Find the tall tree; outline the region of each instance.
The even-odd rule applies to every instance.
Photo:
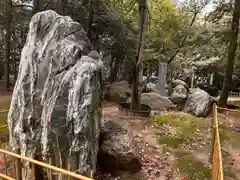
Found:
[[[194,24],[197,18],[197,17],[202,11],[206,6],[208,3],[209,5],[210,0],[205,0],[201,1],[195,0],[186,0],[184,5],[185,6],[184,8],[186,12],[190,12],[192,14],[192,18],[189,24],[190,29]],[[180,42],[177,49],[176,50],[173,54],[167,61],[168,64],[170,64],[175,58],[178,54],[180,52],[181,48],[183,48],[188,37],[189,36],[185,35]]]
[[[37,13],[40,9],[40,0],[33,0],[33,14]]]
[[[12,4],[12,0],[8,0],[6,1],[5,12],[5,18],[6,16],[4,23],[5,34],[4,39],[4,70],[5,84],[5,88],[7,91],[10,85],[9,65],[10,63],[10,49],[11,43],[10,45],[11,39],[11,33],[12,15],[12,8],[13,8]]]
[[[144,43],[144,37],[145,23],[147,11],[147,0],[139,0],[139,15],[140,19],[139,30],[139,43],[137,49],[137,53],[135,63],[133,69],[133,75],[132,90],[131,109],[135,110],[139,109],[141,102],[140,104],[141,92],[141,86],[139,83],[140,78],[143,64],[142,63],[142,58]]]
[[[94,13],[93,8],[93,0],[89,0],[89,11],[88,9],[89,13],[88,22],[88,27],[87,34],[90,41],[92,41],[92,32],[93,18]]]
[[[239,25],[240,11],[240,0],[235,0],[234,7],[234,9],[232,19],[231,29],[229,41],[228,54],[228,59],[224,81],[223,88],[220,97],[219,104],[223,106],[224,106],[227,104],[227,100],[229,93],[230,88],[232,84],[232,78],[234,66],[236,50],[237,46],[238,38]]]
[[[57,12],[62,14],[63,16],[65,14],[65,10],[66,0],[58,0],[57,3]]]

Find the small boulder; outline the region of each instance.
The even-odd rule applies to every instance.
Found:
[[[154,92],[149,92],[151,93],[142,93],[141,98],[141,104],[145,104],[151,107],[152,110],[169,110],[175,108],[175,106],[172,101],[167,98],[168,97],[162,96],[158,93]],[[129,97],[128,102],[131,102],[131,98],[130,99]]]
[[[174,88],[179,85],[182,85],[188,90],[189,87],[188,87],[187,83],[186,83],[183,81],[179,79],[175,79],[177,80],[173,80],[172,83],[172,87]]]
[[[175,87],[173,92],[171,96],[170,95],[170,99],[173,103],[177,104],[180,104],[185,103],[185,102],[187,98],[188,93],[187,90],[183,85],[180,84]]]
[[[189,94],[186,102],[185,105],[184,111],[188,113],[192,114],[196,116],[202,117],[206,116],[210,109],[212,104],[214,101],[212,97],[205,91],[199,88],[193,88],[195,89],[190,89],[190,93]]]
[[[155,84],[151,82],[147,84],[146,87],[146,92],[156,92],[156,84]]]
[[[135,172],[139,171],[141,168],[141,164],[139,158],[136,154],[133,140],[133,136],[128,130],[123,128],[122,125],[112,121],[107,121],[103,123],[103,125],[101,133],[100,145],[98,157],[98,164],[101,170],[107,172],[126,171],[134,173]]]
[[[118,103],[125,102],[131,95],[131,87],[126,81],[122,81],[120,82],[116,82],[112,84],[106,86],[104,94],[104,99],[110,101],[112,101]]]
[[[149,78],[150,82],[154,83],[158,83],[157,82],[159,78],[158,76],[152,76]]]

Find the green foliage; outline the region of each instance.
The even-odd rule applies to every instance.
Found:
[[[229,144],[233,147],[237,149],[240,149],[240,145],[238,141],[239,141],[240,137],[240,134],[239,133],[234,131],[233,127],[230,127],[226,124],[223,123],[219,125],[219,131],[220,139],[221,143],[225,143]]]
[[[232,5],[230,1],[223,0],[214,2],[215,8],[213,12],[203,18],[201,13],[210,0],[187,0],[178,6],[170,0],[148,0],[148,12],[147,31],[145,36],[143,58],[146,66],[152,64],[155,68],[158,61],[168,61],[176,52],[176,56],[171,66],[172,70],[176,70],[181,69],[183,63],[189,67],[194,59],[193,57],[199,53],[202,55],[202,60],[212,56],[219,56],[222,60],[220,69],[224,69],[224,63],[226,58],[230,23],[232,12]],[[99,0],[94,2],[93,6],[94,12],[93,25],[93,44],[95,48],[100,44],[100,48],[105,56],[111,56],[110,60],[114,62],[119,62],[121,70],[118,72],[123,73],[123,64],[129,65],[136,56],[136,49],[138,41],[139,13],[138,0]],[[21,47],[25,41],[28,24],[32,15],[31,11],[23,6],[17,6],[13,4],[13,32],[12,41],[17,43],[12,43],[12,46],[18,57],[13,59],[19,60]],[[70,16],[75,20],[81,23],[87,32],[88,31],[89,5],[90,0],[72,0],[66,3],[64,14]],[[7,0],[0,0],[0,29],[3,30],[3,21]],[[56,5],[55,1],[45,0],[41,2],[41,8],[45,10],[50,9],[56,10]],[[236,57],[240,57],[240,52],[238,49]],[[240,61],[236,61],[236,67],[239,67]],[[111,62],[105,62],[106,65],[111,65]],[[21,33],[26,35],[20,36]],[[0,58],[2,53],[0,52]]]
[[[186,178],[191,179],[202,180],[211,178],[211,168],[208,163],[204,162],[197,154],[198,150],[202,151],[206,150],[206,157],[208,157],[207,153],[211,152],[211,131],[209,131],[210,126],[206,120],[197,118],[191,115],[185,114],[179,114],[169,113],[163,115],[157,116],[152,122],[156,127],[156,135],[158,138],[159,142],[163,147],[165,152],[169,152],[175,157],[174,164],[179,170],[182,176]],[[238,142],[240,137],[239,133],[234,132],[233,128],[228,125],[224,123],[221,123],[219,128],[221,144],[222,147],[231,147],[235,149],[239,149],[240,147]],[[224,174],[226,178],[236,179],[237,169],[232,168],[228,167],[224,167]],[[222,151],[223,155],[223,159],[227,161],[227,158],[230,154],[225,155],[226,151]]]
[[[172,120],[172,116],[171,116],[167,114],[163,114],[165,115],[161,115],[156,117],[155,118],[153,121],[153,123],[157,125],[162,126],[165,124],[166,124]]]
[[[201,161],[196,159],[192,154],[185,151],[177,151],[175,154],[177,159],[176,160],[176,165],[180,171],[180,172],[183,176],[184,177],[188,179],[201,180],[206,180],[211,179],[211,168],[207,166],[202,162]]]
[[[178,148],[185,142],[184,138],[180,135],[176,135],[168,134],[170,135],[164,134],[156,134],[158,135],[159,143],[165,145],[170,148],[174,149]]]
[[[159,143],[162,144],[166,145],[171,148],[177,148],[185,144],[189,142],[187,141],[191,141],[191,138],[194,134],[196,132],[200,129],[204,129],[204,125],[201,122],[201,120],[191,115],[187,115],[173,116],[171,114],[167,114],[165,115],[158,116],[153,120],[153,124],[158,126],[160,128],[164,128],[168,127],[169,131],[170,132],[160,131],[162,132],[157,132],[157,136],[159,140]]]

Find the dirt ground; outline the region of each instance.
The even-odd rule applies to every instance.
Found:
[[[141,171],[136,174],[127,174],[123,172],[116,176],[111,175],[98,172],[102,176],[95,179],[104,179],[108,180],[115,179],[125,179],[164,180],[181,180],[186,179],[203,180],[207,180],[211,179],[211,166],[210,159],[212,134],[211,127],[211,114],[207,119],[199,118],[180,112],[163,112],[156,116],[149,118],[142,119],[118,116],[118,107],[114,104],[106,104],[103,109],[103,119],[110,119],[119,123],[120,123],[129,129],[128,130],[134,133],[134,142],[138,148],[137,152],[143,165]],[[218,115],[220,122],[220,134],[222,149],[225,180],[235,180],[240,179],[240,144],[236,142],[240,139],[240,132],[235,132],[233,126],[238,122],[238,118],[240,115],[223,112]]]
[[[207,119],[199,118],[180,112],[155,112],[159,115],[155,115],[149,118],[138,118],[124,117],[119,115],[117,105],[110,103],[105,103],[103,107],[103,119],[115,121],[121,124],[134,134],[134,143],[136,147],[136,151],[141,161],[142,165],[141,171],[134,174],[130,174],[125,172],[120,172],[117,174],[108,174],[101,172],[99,168],[95,180],[141,180],[187,180],[206,180],[211,179],[211,164],[209,160],[211,149],[211,114]],[[236,180],[240,179],[240,143],[238,142],[240,138],[240,133],[238,129],[240,113],[221,112],[218,117],[221,123],[220,126],[220,136],[221,140],[224,170],[225,180]],[[11,95],[5,95],[0,97],[0,109],[7,109],[9,106]],[[6,142],[8,141],[7,135],[0,139],[1,145],[3,144],[7,146]],[[6,123],[6,116],[2,116],[0,120],[0,124]],[[3,161],[3,156],[0,154],[0,161]],[[10,170],[11,172],[11,166],[9,166]]]
[[[103,119],[109,119],[118,123],[119,123],[133,133],[134,137],[134,143],[136,147],[137,153],[141,160],[142,166],[142,171],[135,174],[129,174],[125,172],[120,172],[117,177],[110,174],[101,174],[101,172],[98,172],[98,177],[96,177],[97,180],[104,179],[109,180],[118,179],[125,180],[129,179],[134,180],[140,179],[147,180],[159,180],[157,179],[166,180],[171,179],[178,180],[182,179],[178,171],[172,167],[171,158],[172,160],[172,154],[165,152],[158,142],[157,138],[152,130],[151,125],[149,125],[149,118],[136,118],[126,117],[118,115],[118,109],[116,104],[105,104],[103,110]]]

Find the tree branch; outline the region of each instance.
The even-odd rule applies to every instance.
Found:
[[[183,47],[188,36],[187,35],[185,36],[184,37],[181,42],[178,48],[174,53],[169,59],[167,62],[169,64],[172,62],[180,51],[182,47]],[[194,23],[199,12],[197,11],[196,10],[190,24],[190,27],[192,27]]]

